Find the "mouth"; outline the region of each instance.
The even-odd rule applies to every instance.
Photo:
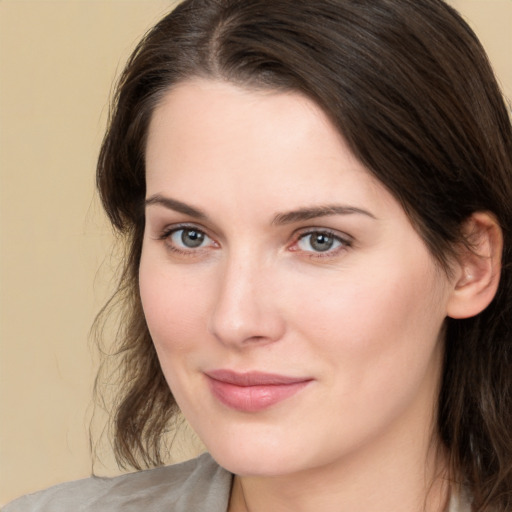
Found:
[[[299,378],[259,372],[238,373],[230,370],[214,370],[205,373],[211,391],[214,397],[227,407],[243,412],[257,412],[268,408],[293,396],[314,380],[310,378]]]

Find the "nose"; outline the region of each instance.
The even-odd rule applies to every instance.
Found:
[[[209,330],[221,343],[241,349],[248,346],[268,344],[279,340],[285,332],[285,322],[276,303],[276,284],[273,278],[273,273],[269,266],[264,266],[256,259],[251,259],[246,256],[226,262],[219,278],[217,292],[209,321]]]

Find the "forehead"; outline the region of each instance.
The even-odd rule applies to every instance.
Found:
[[[218,146],[235,144],[256,145],[266,143],[270,146],[278,142],[284,147],[305,136],[312,137],[321,125],[323,131],[329,131],[331,136],[342,142],[341,138],[318,105],[305,96],[297,92],[284,92],[266,89],[243,88],[228,82],[198,79],[179,83],[166,93],[153,114],[149,129],[148,146],[171,134],[178,147],[182,141],[188,142],[193,139],[204,144],[212,143]],[[280,134],[277,142],[275,134]]]
[[[258,201],[266,208],[284,210],[305,205],[349,202],[356,206],[362,203],[394,203],[393,199],[387,191],[355,157],[342,137],[319,106],[300,93],[245,89],[226,82],[196,80],[181,83],[168,92],[155,110],[150,125],[146,151],[147,195],[169,193],[175,198],[190,198],[192,192],[199,202],[212,204],[212,196],[228,199],[233,207],[238,206],[242,209]]]

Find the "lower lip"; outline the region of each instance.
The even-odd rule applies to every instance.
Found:
[[[294,395],[309,384],[311,381],[303,381],[286,384],[242,386],[240,386],[217,380],[208,377],[208,382],[213,395],[223,404],[230,408],[243,412],[257,412],[268,408]]]

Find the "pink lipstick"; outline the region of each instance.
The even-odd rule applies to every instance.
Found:
[[[297,378],[274,374],[257,372],[239,373],[228,370],[214,370],[206,373],[212,394],[223,404],[233,409],[244,412],[255,412],[260,411],[280,402],[294,395],[313,380],[309,378]]]

